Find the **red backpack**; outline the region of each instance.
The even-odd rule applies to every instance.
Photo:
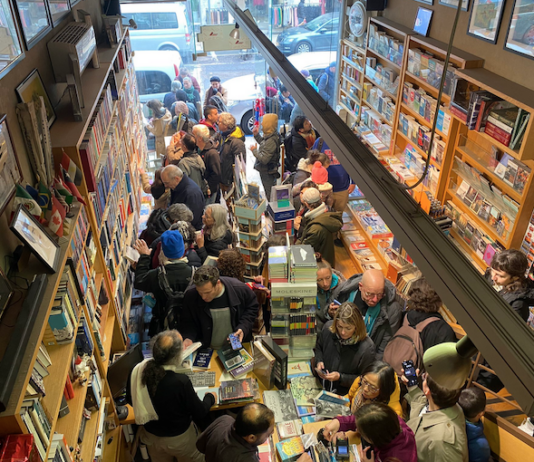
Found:
[[[408,360],[412,360],[415,368],[423,372],[423,354],[424,352],[420,334],[429,324],[440,319],[437,317],[431,317],[417,324],[415,327],[411,327],[406,315],[402,325],[387,345],[384,351],[383,360],[391,366],[400,377],[402,366],[402,362]]]

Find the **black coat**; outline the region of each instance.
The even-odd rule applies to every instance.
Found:
[[[221,276],[220,279],[225,288],[229,298],[232,328],[234,332],[240,329],[244,332],[243,342],[249,342],[252,338],[252,329],[255,320],[258,314],[259,306],[255,293],[245,284],[233,278],[225,277]],[[213,321],[209,310],[206,304],[199,294],[195,286],[193,286],[185,293],[181,333],[184,339],[186,338],[190,339],[194,342],[201,341],[204,347],[209,347],[211,343],[213,325]]]
[[[188,206],[192,212],[194,217],[191,223],[196,230],[200,230],[202,227],[202,217],[205,204],[204,195],[198,185],[184,174],[183,178],[177,186],[171,192],[171,196],[170,205],[177,203],[182,203]]]
[[[212,142],[208,141],[203,149],[200,154],[203,160],[206,168],[204,176],[207,182],[210,189],[212,195],[217,193],[221,179],[221,165],[220,158],[218,150],[214,147]]]
[[[526,287],[518,289],[514,291],[507,291],[501,290],[499,294],[525,322],[528,321],[529,315],[530,314],[529,307],[534,305],[534,281],[527,279],[526,283]],[[491,276],[491,271],[489,267],[485,274],[485,278],[492,285]]]
[[[440,319],[431,323],[424,328],[420,335],[423,346],[423,352],[434,346],[446,342],[456,342],[457,340],[456,335],[451,327],[442,317],[439,313],[428,313],[414,310],[412,311],[407,311],[406,315],[411,326],[415,328],[417,324],[431,317],[436,317]],[[401,322],[401,326],[404,319],[404,317]]]
[[[307,157],[308,148],[306,139],[302,136],[292,127],[291,134],[291,150],[288,152],[286,152],[285,163],[285,170],[292,172],[296,170],[299,160]],[[316,134],[316,138],[319,138],[319,134],[316,130],[312,128]]]
[[[153,315],[159,319],[167,303],[167,297],[163,289],[161,289],[158,277],[159,268],[151,269],[151,255],[141,255],[136,267],[134,287],[139,290],[146,292],[151,292],[154,296],[156,300],[156,305],[153,310]],[[192,270],[186,261],[179,261],[176,263],[172,263],[165,266],[168,281],[171,288],[175,291],[185,291],[190,281]]]
[[[245,136],[239,127],[237,127],[229,134],[223,134],[219,147],[221,166],[221,183],[228,186],[233,183],[233,166],[237,155],[242,154],[245,161],[246,158]]]
[[[213,241],[209,238],[209,234],[204,234],[204,247],[198,249],[198,255],[203,263],[209,255],[217,258],[222,250],[228,249],[228,246],[232,244],[233,240],[233,235],[231,230],[227,230],[224,236],[220,239]]]
[[[315,364],[323,362],[326,370],[332,373],[336,371],[340,373],[340,380],[333,383],[332,389],[335,389],[337,394],[343,395],[347,394],[354,381],[363,371],[370,364],[375,361],[375,345],[371,339],[367,336],[364,340],[353,345],[341,345],[336,334],[330,331],[330,327],[334,321],[329,321],[324,326],[322,331],[318,334],[316,346],[314,350],[315,358]],[[329,384],[324,388],[330,391]]]

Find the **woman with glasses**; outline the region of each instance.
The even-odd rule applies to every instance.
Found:
[[[339,416],[334,419],[325,426],[324,435],[329,441],[338,431],[343,431],[356,430],[356,423],[355,416],[357,412],[361,407],[371,403],[382,403],[388,405],[398,416],[402,415],[402,408],[400,402],[400,386],[397,376],[392,367],[382,361],[376,361],[368,366],[363,372],[362,375],[355,380],[348,394],[348,398],[350,399],[352,415],[346,416]]]
[[[334,299],[342,303],[346,301],[353,302],[358,308],[364,318],[366,331],[375,344],[377,359],[382,359],[386,345],[399,328],[401,323],[402,309],[396,299],[396,288],[390,281],[386,280],[381,270],[369,270],[361,274],[354,275],[344,283],[338,285],[333,291],[329,310],[336,309]]]
[[[318,310],[316,314],[317,330],[319,332],[321,331],[325,323],[333,319],[335,312],[339,306],[334,303],[330,303],[332,293],[338,285],[346,281],[343,275],[338,271],[332,268],[330,264],[319,256],[317,260],[317,302]]]
[[[375,348],[373,342],[367,335],[362,317],[356,305],[350,302],[345,302],[337,309],[333,320],[326,323],[322,331],[318,334],[316,346],[314,350],[315,372],[322,381],[324,389],[342,395],[346,395],[354,381],[375,359]]]

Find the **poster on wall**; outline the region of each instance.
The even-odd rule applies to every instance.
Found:
[[[500,26],[505,0],[473,0],[468,28],[468,34],[481,39],[488,41],[492,43],[496,43]]]
[[[19,163],[11,141],[6,119],[6,115],[0,115],[0,214],[2,213],[14,194],[16,189],[16,184],[22,180],[22,176]]]
[[[39,73],[37,69],[34,69],[16,89],[16,90],[21,102],[26,103],[36,99],[40,96],[42,96],[44,100],[48,122],[49,129],[56,119],[56,115],[45,88]]]
[[[456,9],[458,6],[458,1],[460,0],[439,0],[439,4],[454,8]],[[462,8],[461,6],[462,11],[468,11],[469,4],[469,0],[462,0]]]
[[[525,56],[530,58],[534,58],[534,4],[532,0],[515,0],[514,6],[509,25],[505,45],[505,49]]]

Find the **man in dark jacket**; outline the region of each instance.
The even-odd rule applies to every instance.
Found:
[[[334,236],[342,227],[342,212],[327,212],[327,208],[325,204],[321,202],[321,196],[319,191],[314,188],[307,188],[303,194],[302,201],[310,211],[305,213],[303,222],[300,223],[303,228],[301,237],[296,242],[296,244],[307,244],[312,246],[315,251],[320,253],[323,259],[330,263],[333,268],[335,265],[335,259]]]
[[[295,118],[294,124],[289,136],[291,141],[289,147],[286,142],[285,170],[291,172],[295,171],[299,160],[303,158],[306,158],[308,150],[311,149],[316,140],[319,136],[318,132],[313,128],[311,122],[304,116],[300,116]]]
[[[182,173],[184,172],[175,165],[169,165],[161,171],[161,179],[166,188],[171,188],[171,197],[170,204],[182,203],[188,206],[193,213],[194,218],[191,224],[199,231],[202,227],[202,216],[205,204],[204,195],[196,183]]]
[[[192,180],[199,186],[205,197],[208,195],[208,185],[205,179],[205,174],[206,168],[203,160],[197,151],[197,145],[194,135],[186,134],[181,138],[180,142],[183,152],[182,158],[178,162],[178,167]]]
[[[233,167],[236,156],[242,154],[244,159],[246,160],[245,136],[241,129],[236,126],[235,118],[229,113],[225,112],[219,114],[219,128],[221,132],[221,141],[219,146],[219,150],[221,163],[221,189],[225,192],[233,182]]]
[[[382,360],[384,350],[389,341],[399,328],[402,316],[402,309],[396,299],[396,288],[390,281],[385,279],[383,273],[379,270],[369,270],[362,274],[356,274],[345,282],[338,285],[332,292],[329,302],[336,300],[340,302],[351,301],[357,305],[365,321],[367,333],[375,344],[377,360]],[[331,310],[335,308],[338,304],[330,303]]]
[[[334,107],[334,97],[336,81],[335,78],[336,62],[334,61],[326,68],[324,72],[321,76],[318,83],[318,88],[320,96],[326,101],[328,102],[331,107]]]
[[[289,90],[283,85],[280,89],[280,93],[278,97],[280,107],[280,111],[279,115],[281,120],[283,120],[287,123],[289,122],[292,111],[295,106],[296,102],[291,95]]]
[[[259,306],[255,293],[245,284],[233,278],[221,277],[217,268],[210,266],[202,266],[195,274],[193,278],[194,286],[186,292],[184,300],[184,313],[181,331],[185,339],[184,346],[186,347],[194,342],[200,341],[206,347],[217,349],[221,348],[230,333],[234,333],[242,343],[252,340],[252,327],[258,314]]]
[[[193,126],[193,132],[200,155],[204,162],[206,170],[205,171],[205,179],[208,184],[210,195],[206,201],[206,205],[210,204],[215,202],[219,192],[221,177],[221,168],[219,152],[218,152],[210,138],[210,131],[207,125],[199,125]]]
[[[257,403],[245,405],[237,414],[236,419],[227,415],[220,417],[207,428],[199,437],[197,441],[197,448],[201,453],[205,454],[206,462],[230,461],[235,462],[255,462],[259,460],[258,451],[258,446],[264,443],[274,431],[275,424],[273,412],[263,404]]]
[[[203,111],[204,119],[200,120],[199,124],[204,125],[209,128],[210,136],[213,140],[218,133],[218,129],[217,125],[219,117],[218,111],[216,107],[211,105],[206,105]]]
[[[141,255],[136,267],[134,287],[145,292],[149,292],[153,293],[156,300],[156,304],[153,309],[153,315],[150,326],[151,336],[163,330],[163,324],[166,314],[167,296],[160,282],[161,277],[159,268],[151,269],[151,251],[144,240],[137,240],[135,244],[135,248]],[[192,270],[184,256],[185,249],[182,234],[177,230],[168,230],[163,233],[161,237],[161,251],[164,255],[163,260],[165,261],[164,268],[168,283],[172,290],[177,291],[185,291],[190,281]]]

